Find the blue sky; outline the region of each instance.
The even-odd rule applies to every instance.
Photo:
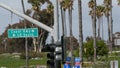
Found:
[[[89,14],[89,9],[87,4],[89,0],[82,0],[83,12],[83,33],[84,41],[87,36],[92,36],[92,32],[91,17],[87,14]],[[20,21],[18,20],[21,19],[21,18],[13,14],[12,16],[12,20],[11,17],[11,12],[8,11],[2,8],[0,8],[0,34],[2,34],[2,33],[8,25],[9,24],[13,24]],[[114,28],[113,32],[115,33],[116,32],[120,32],[120,27],[119,29],[120,22],[119,24],[120,20],[120,12],[119,14],[120,10],[120,6],[117,5],[117,0],[114,0],[113,3],[113,20],[114,26],[113,30]],[[78,40],[79,35],[78,24],[78,12],[77,7],[78,9],[77,5],[78,6],[77,0],[74,0],[73,19],[73,31],[74,35]],[[0,3],[3,3],[13,8],[22,13],[22,11],[21,0],[0,0]],[[105,17],[103,18],[104,22],[104,39],[107,40],[107,35],[108,37],[107,30],[107,22]],[[27,3],[27,0],[24,0],[25,4],[25,6],[26,10],[27,8],[31,8],[31,5]],[[101,4],[103,0],[97,0],[97,3],[100,4]],[[67,33],[68,35],[69,37],[69,32]],[[52,0],[53,2],[56,0]],[[68,20],[67,21],[68,23]]]

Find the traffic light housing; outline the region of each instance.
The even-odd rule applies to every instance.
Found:
[[[60,44],[57,43],[56,44],[48,44],[46,45],[47,47],[46,48],[48,50],[47,57],[49,59],[47,61],[47,65],[52,68],[56,68],[55,66],[57,66],[57,68],[59,68],[60,67],[61,68],[60,66],[61,66],[61,60],[62,60],[62,48]],[[59,67],[58,66],[59,66]]]
[[[53,44],[49,44],[45,45],[42,49],[42,52],[48,52],[47,55],[48,61],[47,59],[47,64],[50,68],[61,68],[61,60],[64,64],[66,57],[66,50],[64,49],[66,49],[64,37],[61,37],[61,42],[57,42]],[[57,66],[58,67],[56,67],[56,66]]]
[[[47,65],[51,67],[52,68],[53,67],[54,68],[55,60],[55,51],[56,45],[54,44],[47,44],[46,46],[48,47],[46,48],[48,51],[47,56],[48,60],[47,61]]]

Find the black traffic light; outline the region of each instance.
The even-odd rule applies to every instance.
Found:
[[[47,44],[46,47],[47,45],[46,49],[48,50],[47,59],[48,57],[47,64],[50,68],[56,68],[54,67],[55,65],[55,53],[56,45],[54,44]]]
[[[51,68],[61,68],[61,64],[62,56],[62,48],[60,44],[56,43],[57,44],[47,44],[46,47],[47,45],[46,49],[47,49],[49,53],[47,55],[48,60],[47,61],[47,65]]]
[[[61,68],[62,52],[62,49],[61,42],[58,42],[61,44],[55,43],[57,44],[48,44],[44,46],[43,45],[42,52],[48,52],[47,55],[48,61],[47,59],[47,64],[48,68]]]

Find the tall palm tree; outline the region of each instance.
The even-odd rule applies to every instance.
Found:
[[[63,0],[59,3],[61,4],[61,8],[62,20],[64,23],[63,22],[64,26],[63,28],[65,29],[65,30],[62,30],[66,32],[66,26],[65,27],[66,23],[66,19],[65,21],[66,18],[65,16],[66,14],[65,13],[68,8],[68,13],[69,17],[68,15],[69,19],[69,23],[70,35],[72,35],[72,7],[73,1],[71,0]]]
[[[68,11],[69,15],[68,13],[69,17],[68,15],[69,19],[69,26],[70,32],[70,36],[73,36],[72,29],[72,11],[73,7],[72,9],[73,3],[73,1],[71,0],[67,0],[69,1],[68,4],[69,2],[68,7]]]
[[[110,41],[110,29],[109,16],[110,8],[109,3],[110,5],[110,0],[104,0],[105,10],[104,12],[107,19],[108,27],[108,41]]]
[[[79,55],[81,59],[81,64],[82,62],[83,64],[83,51],[82,53],[83,49],[83,37],[82,24],[82,4],[81,0],[78,0],[78,9],[79,21],[79,51],[80,49]],[[81,65],[81,67],[79,68],[82,68],[82,64]]]
[[[62,1],[58,1],[60,2],[61,14],[62,26],[62,35],[65,36],[66,36],[67,29],[66,28],[66,9],[67,9],[65,4],[67,3],[63,0],[60,0]]]
[[[93,10],[94,14],[93,19],[93,26],[94,24],[93,28],[93,32],[94,40],[94,45],[93,43],[94,47],[94,63],[96,60],[96,0],[94,0],[94,6]]]
[[[112,52],[113,39],[113,25],[112,12],[112,0],[110,0],[110,9],[111,7],[110,14],[110,49],[111,47],[110,51]]]
[[[64,46],[63,45],[64,51],[62,62],[65,62],[66,60],[66,55],[67,57],[66,53],[67,49],[66,51],[66,42],[65,37],[67,36],[67,32],[66,19],[66,9],[67,9],[66,5],[66,1],[62,0],[59,0],[60,4],[61,14],[62,26],[62,35],[61,40],[64,40],[62,42]]]
[[[72,61],[71,62],[72,66],[74,66],[74,64],[73,59],[74,61],[73,56],[73,46],[72,39],[73,35],[72,30],[72,14],[73,4],[73,0],[65,0],[67,9],[68,9],[68,13],[69,21],[69,29],[70,35],[69,33],[70,37],[70,48]]]
[[[89,14],[90,16],[91,14],[92,21],[93,33],[94,40],[93,38],[94,42],[93,44],[94,50],[94,63],[96,60],[96,0],[90,0],[88,4],[89,8],[91,8],[91,10]]]
[[[68,11],[69,15],[68,13],[69,17],[68,15],[69,19],[69,26],[70,38],[70,47],[72,58],[71,56],[72,60],[71,63],[73,67],[74,65],[74,60],[73,47],[73,43],[72,39],[73,35],[72,30],[72,11],[73,1],[72,0],[68,0],[68,4],[69,2],[68,7]]]
[[[104,6],[100,5],[98,6],[96,6],[96,14],[98,21],[98,38],[102,38],[100,36],[100,25],[102,22],[101,21],[104,11]]]
[[[112,9],[111,11],[112,7],[111,4],[112,6],[112,0],[104,0],[105,10],[104,12],[107,19],[108,27],[108,37],[109,49],[111,52],[112,48],[112,43],[111,45],[112,39],[111,41],[112,37]]]
[[[70,48],[71,52],[70,52],[73,59],[73,48],[72,41],[71,37],[73,36],[72,31],[72,12],[73,0],[63,0],[61,3],[63,10],[64,10],[68,9],[68,13],[69,21],[69,28],[70,32],[69,30],[70,34]],[[72,65],[73,67],[73,61],[71,61]]]

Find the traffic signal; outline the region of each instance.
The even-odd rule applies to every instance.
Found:
[[[62,56],[62,51],[61,42],[57,42],[56,45],[57,45],[55,49],[55,68],[61,68],[61,64]]]
[[[56,45],[54,44],[47,44],[46,47],[47,45],[47,49],[49,53],[47,55],[48,61],[47,59],[47,64],[50,68],[54,68],[55,64],[54,66],[55,62],[55,51]]]
[[[48,60],[47,61],[47,65],[52,68],[61,68],[61,64],[62,56],[62,48],[60,44],[56,43],[57,44],[47,44],[47,49],[49,52],[47,55]]]

